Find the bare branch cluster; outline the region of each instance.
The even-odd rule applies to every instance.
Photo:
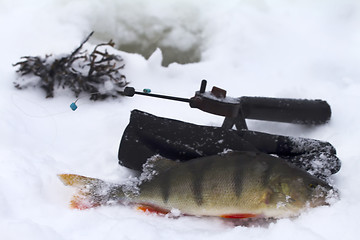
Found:
[[[111,39],[108,43],[103,43],[96,45],[93,51],[89,55],[87,50],[81,51],[84,45],[94,33],[92,32],[71,54],[56,58],[49,54],[44,57],[22,56],[23,61],[18,62],[13,66],[19,66],[18,73],[22,76],[27,76],[27,78],[20,78],[14,83],[16,88],[21,89],[31,86],[40,87],[46,92],[46,98],[50,98],[54,97],[54,88],[68,88],[74,92],[76,97],[79,97],[80,93],[84,92],[90,94],[90,99],[95,100],[104,99],[108,97],[116,97],[121,96],[122,90],[128,83],[125,76],[120,71],[125,65],[123,60],[119,55],[111,54],[107,51],[106,47],[114,47],[114,43]],[[35,75],[35,79],[30,77]]]

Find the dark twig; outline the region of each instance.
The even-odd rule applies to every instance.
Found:
[[[47,98],[54,96],[54,87],[69,88],[74,92],[77,98],[82,91],[90,94],[90,99],[95,100],[104,99],[110,96],[115,97],[121,96],[122,90],[128,83],[125,76],[119,72],[125,65],[122,58],[118,55],[108,53],[106,47],[114,47],[114,43],[111,39],[108,43],[103,43],[96,45],[92,52],[88,54],[87,50],[81,51],[84,45],[94,33],[92,31],[85,39],[72,53],[64,57],[56,58],[51,55],[46,55],[45,58],[28,56],[22,57],[23,60],[12,66],[19,66],[17,72],[22,76],[35,76],[36,78],[19,79],[14,83],[16,88],[21,89],[31,86],[38,86],[45,90]],[[99,49],[105,47],[104,51]]]

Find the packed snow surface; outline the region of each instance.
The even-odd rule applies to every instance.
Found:
[[[0,4],[1,48],[0,69],[1,80],[0,135],[0,239],[84,239],[88,240],[111,239],[334,239],[357,239],[360,234],[358,219],[360,214],[360,151],[358,139],[360,135],[360,67],[360,0],[294,0],[250,0],[206,1],[180,0],[174,1],[117,0],[2,0]],[[74,190],[64,186],[56,176],[60,173],[75,173],[98,178],[112,182],[128,181],[134,174],[117,164],[118,146],[132,109],[139,109],[157,115],[205,125],[220,126],[223,119],[191,108],[185,103],[136,96],[132,98],[109,99],[102,102],[93,102],[84,97],[77,102],[79,108],[74,112],[68,106],[76,99],[70,91],[57,91],[54,99],[44,99],[45,93],[40,89],[16,90],[13,84],[17,77],[13,65],[23,56],[41,56],[71,53],[93,29],[96,34],[86,46],[90,47],[113,38],[126,64],[123,74],[135,89],[151,88],[152,92],[190,98],[199,87],[201,79],[207,79],[210,86],[215,85],[228,91],[228,96],[257,96],[324,99],[332,106],[332,120],[327,124],[314,127],[256,121],[248,121],[249,129],[279,134],[312,138],[328,141],[334,145],[342,162],[342,169],[331,178],[341,194],[341,199],[331,205],[309,210],[296,219],[284,219],[266,224],[256,224],[249,227],[216,218],[183,217],[170,218],[146,214],[124,206],[110,206],[81,211],[69,209],[68,204]]]

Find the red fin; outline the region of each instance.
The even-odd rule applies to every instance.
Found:
[[[75,195],[71,201],[70,203],[70,207],[74,209],[76,209],[83,210],[100,206],[100,204],[95,202],[90,201],[86,196],[79,195]]]
[[[145,205],[141,205],[137,207],[137,210],[140,210],[144,212],[148,212],[147,211],[151,213],[162,214],[166,215],[165,214],[169,213],[169,211],[156,207]]]
[[[241,214],[231,214],[221,215],[222,218],[240,219],[249,218],[257,217],[259,215],[255,214],[248,213],[245,213]]]

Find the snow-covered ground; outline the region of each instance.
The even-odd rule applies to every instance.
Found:
[[[174,1],[116,0],[1,0],[0,5],[1,51],[0,64],[0,96],[0,239],[178,239],[357,239],[360,234],[358,221],[360,213],[360,150],[358,140],[360,133],[360,66],[360,2],[356,0],[301,0],[289,1],[284,0],[202,1],[180,0]],[[94,103],[85,98],[78,100],[79,109],[74,112],[68,107],[76,98],[68,91],[59,91],[54,99],[46,99],[40,89],[16,90],[12,85],[17,76],[12,65],[25,55],[63,54],[71,52],[93,29],[96,34],[87,46],[112,38],[121,49],[138,53],[118,52],[126,61],[124,73],[135,89],[151,88],[153,92],[191,98],[203,78],[207,79],[210,86],[214,85],[228,90],[228,96],[261,96],[324,99],[331,105],[333,114],[330,122],[322,126],[311,127],[255,121],[248,121],[249,129],[281,134],[314,138],[330,142],[335,146],[343,167],[333,178],[335,185],[341,192],[341,200],[328,207],[322,207],[306,212],[296,219],[283,219],[264,227],[235,226],[221,219],[211,218],[182,217],[175,219],[147,215],[124,206],[103,207],[82,211],[68,209],[68,204],[73,190],[62,185],[56,173],[76,173],[116,182],[126,179],[130,172],[117,164],[117,151],[122,133],[128,122],[131,110],[136,108],[157,115],[200,124],[220,126],[222,118],[189,108],[187,104],[138,96]],[[190,64],[170,63],[176,59]]]

